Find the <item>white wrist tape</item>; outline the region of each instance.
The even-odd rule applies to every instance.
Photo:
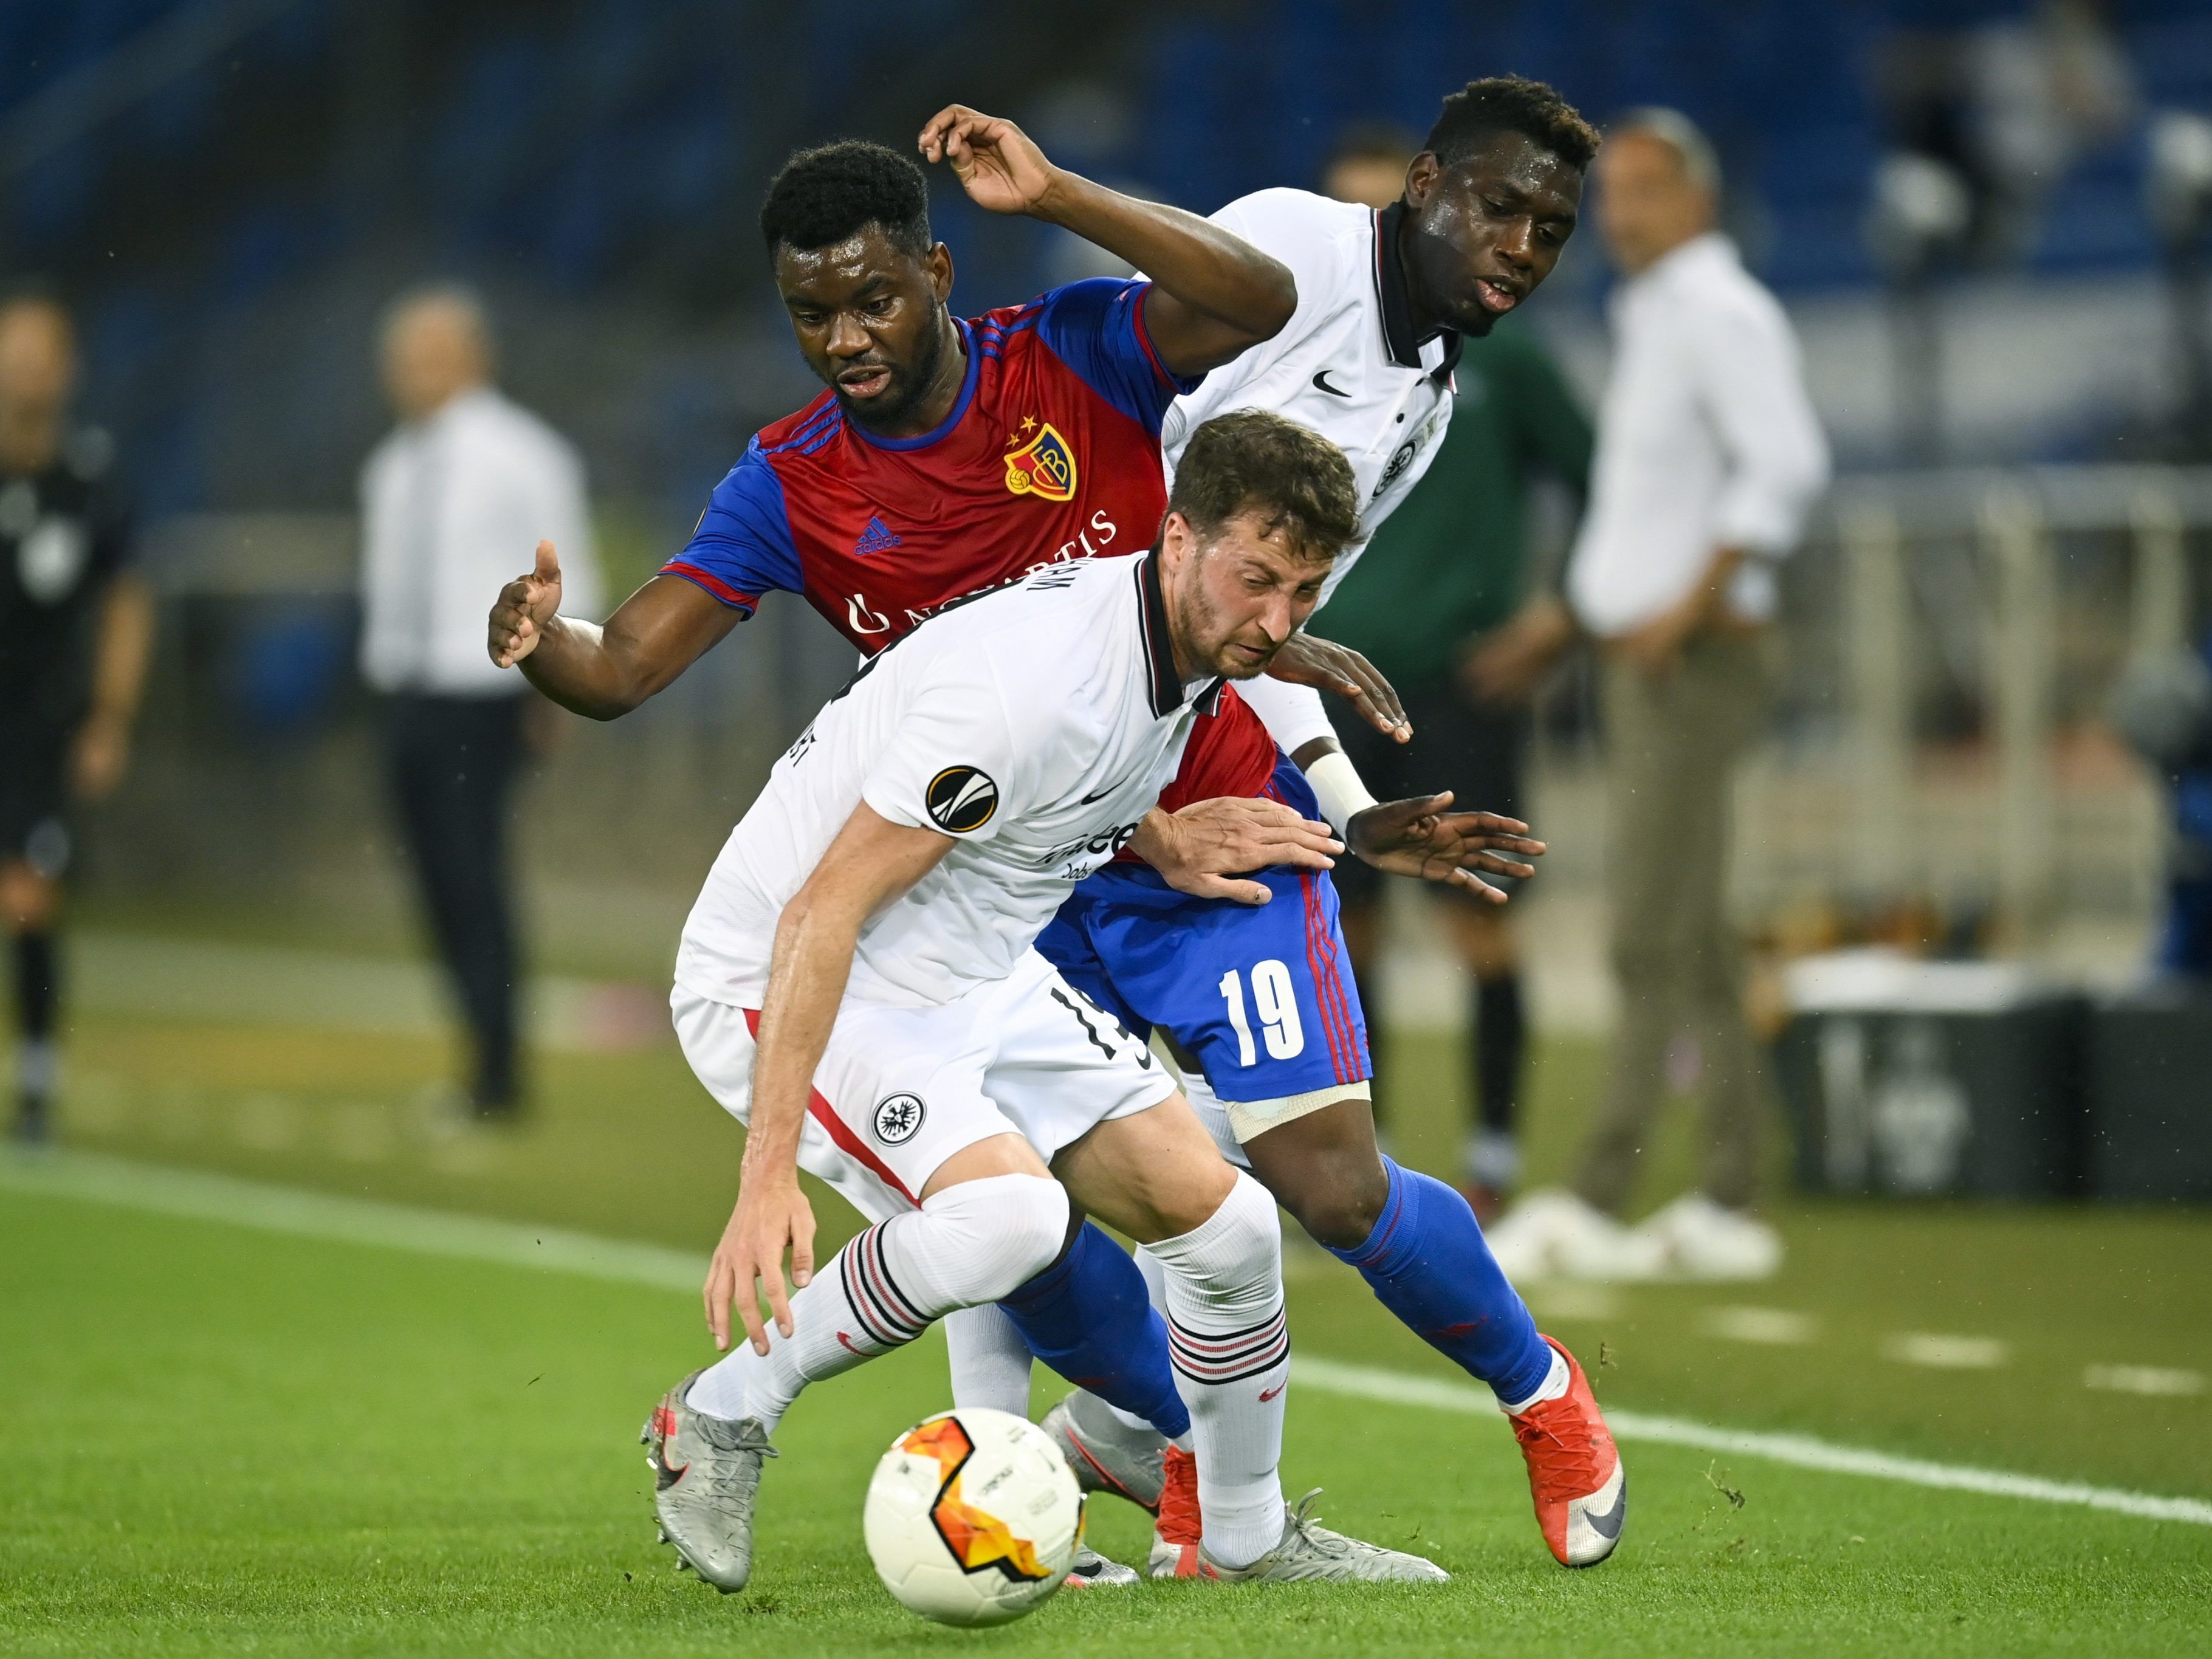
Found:
[[[1314,791],[1325,817],[1340,835],[1346,831],[1351,818],[1360,811],[1377,804],[1376,797],[1367,789],[1349,757],[1339,749],[1326,752],[1304,769],[1306,779]]]

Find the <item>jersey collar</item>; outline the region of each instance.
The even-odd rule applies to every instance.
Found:
[[[1194,696],[1188,699],[1175,663],[1167,614],[1158,570],[1158,550],[1138,557],[1135,576],[1141,635],[1148,670],[1150,705],[1155,719],[1166,719],[1182,708],[1187,701],[1194,702],[1201,713],[1211,714],[1218,711],[1226,682],[1218,676],[1201,685]]]
[[[927,447],[941,440],[957,427],[969,407],[978,382],[981,360],[966,319],[955,318],[967,364],[961,389],[949,414],[937,427],[922,434],[904,438],[886,438],[872,435],[857,421],[847,419],[848,427],[870,446],[888,451],[908,451]]]
[[[1393,362],[1406,368],[1421,369],[1421,347],[1425,340],[1414,337],[1410,300],[1399,247],[1399,235],[1407,208],[1401,200],[1375,214],[1375,284],[1380,304],[1386,348]],[[1446,328],[1428,337],[1441,338],[1444,349],[1443,360],[1430,374],[1439,385],[1448,385],[1463,348],[1460,331]]]

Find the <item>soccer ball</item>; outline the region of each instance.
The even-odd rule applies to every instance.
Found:
[[[985,1407],[934,1415],[898,1437],[877,1466],[864,1503],[864,1536],[874,1566],[891,1595],[923,1617],[957,1626],[1006,1623],[1031,1612],[1054,1592],[1068,1571],[1085,1528],[1085,1499],[1059,1448],[1043,1431],[1020,1417]]]

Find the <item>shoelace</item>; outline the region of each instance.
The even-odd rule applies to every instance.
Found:
[[[1570,1496],[1580,1497],[1595,1491],[1602,1484],[1602,1474],[1596,1468],[1595,1437],[1578,1412],[1547,1409],[1566,1404],[1566,1395],[1559,1401],[1544,1402],[1510,1419],[1515,1434],[1546,1488],[1573,1485]],[[1564,1427],[1554,1423],[1553,1419],[1564,1419]]]
[[[1314,1505],[1324,1489],[1315,1488],[1305,1492],[1289,1514],[1290,1526],[1309,1546],[1331,1556],[1340,1558],[1351,1554],[1353,1540],[1320,1526],[1317,1516],[1313,1513]]]
[[[1178,1546],[1199,1542],[1202,1526],[1191,1455],[1170,1445],[1164,1454],[1163,1489],[1157,1519],[1158,1534],[1162,1541]]]

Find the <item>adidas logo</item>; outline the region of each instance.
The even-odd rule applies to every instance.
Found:
[[[855,556],[863,557],[902,545],[902,538],[888,530],[878,517],[872,517],[854,544],[853,550]]]

